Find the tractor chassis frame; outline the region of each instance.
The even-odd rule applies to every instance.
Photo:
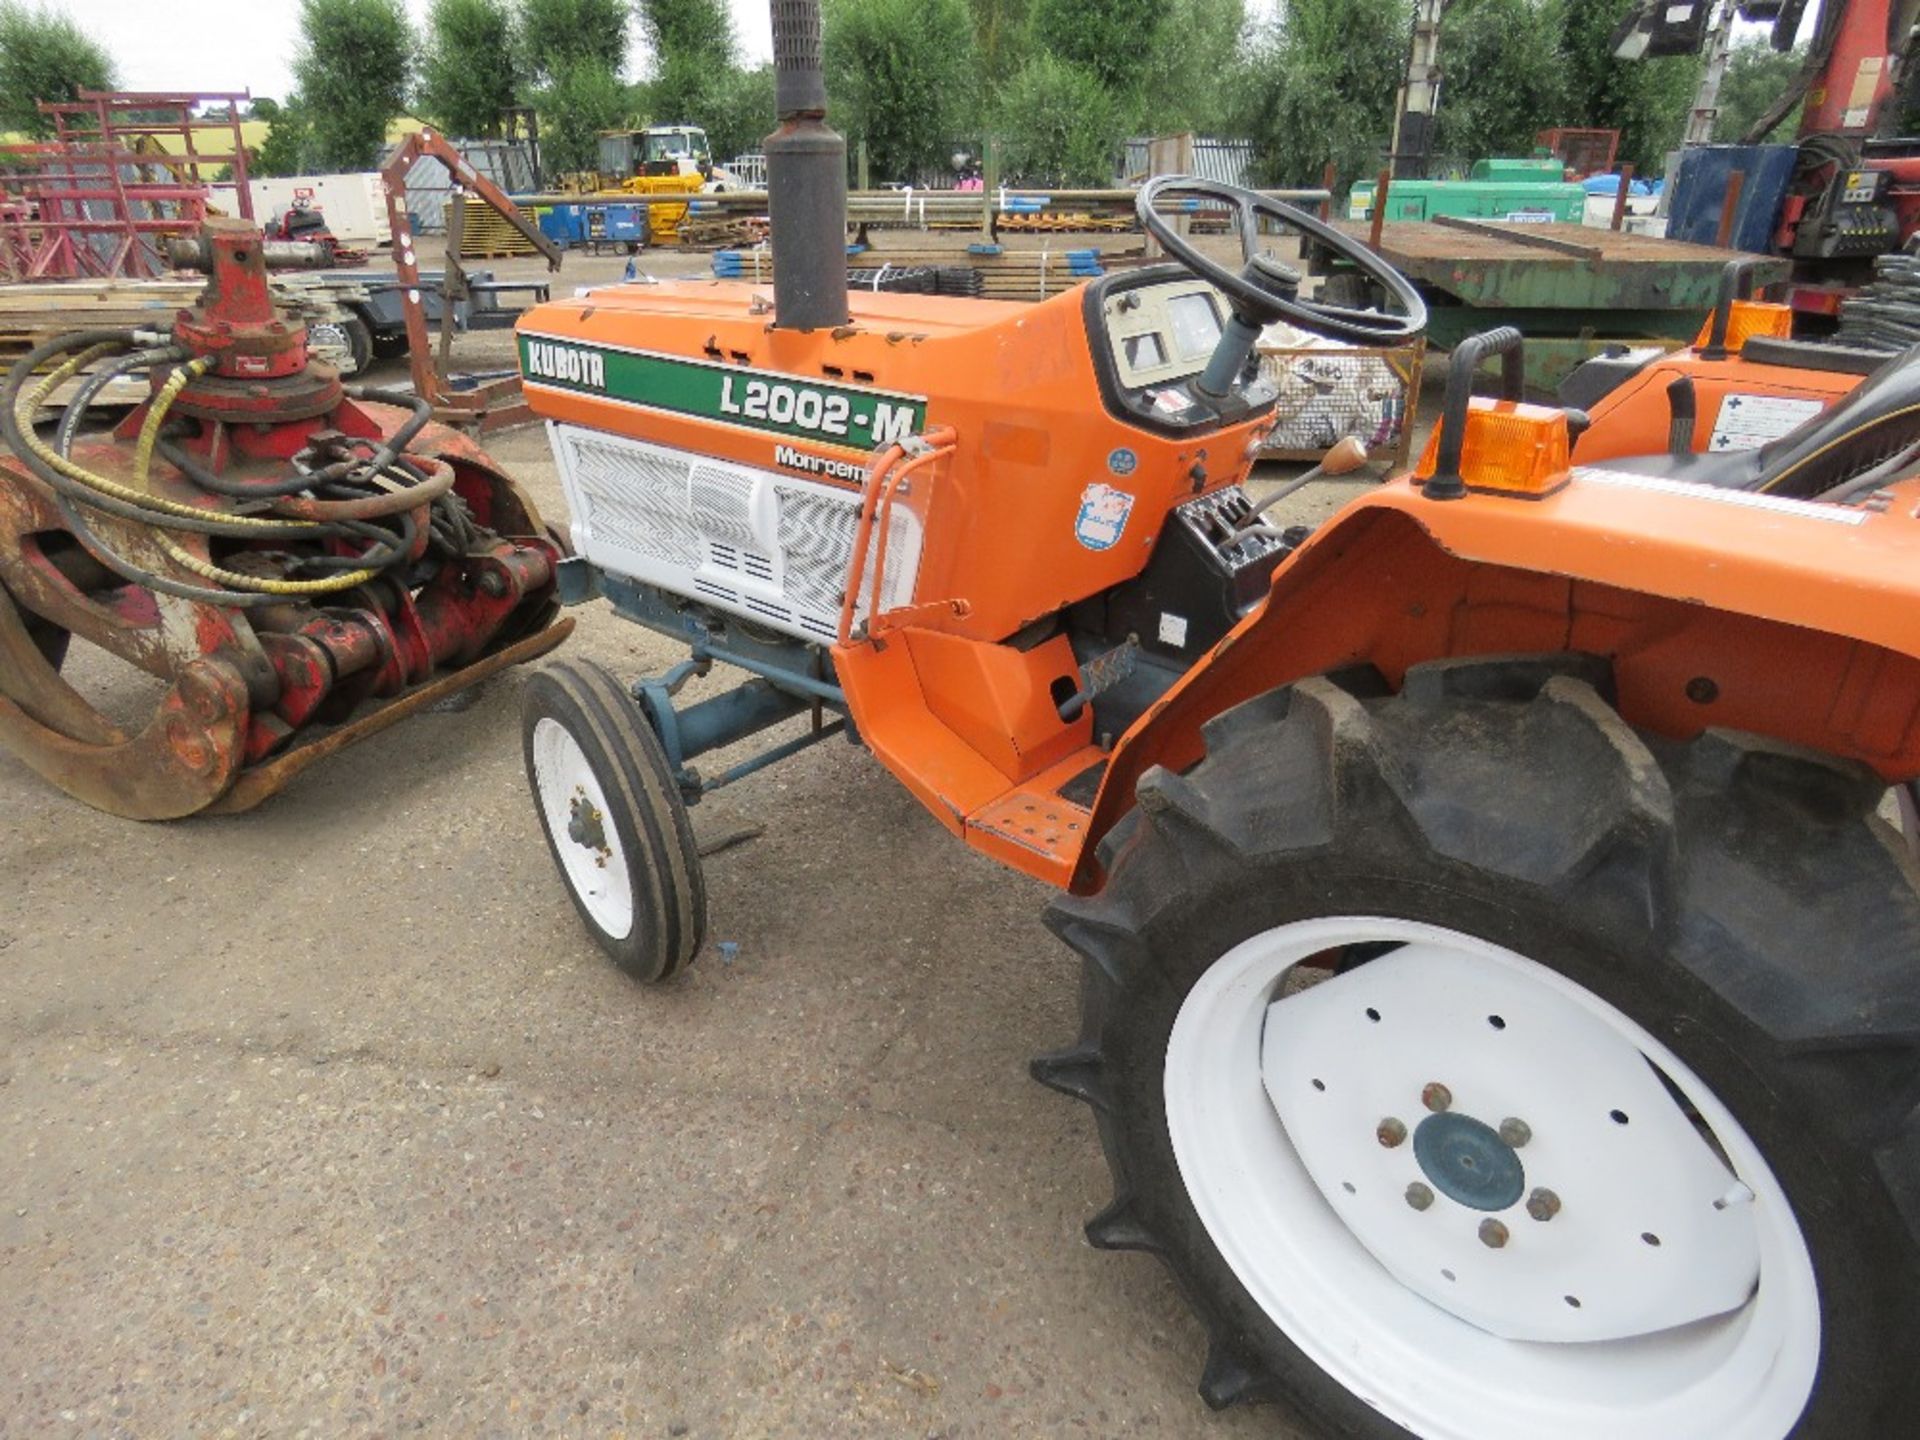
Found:
[[[733,618],[659,588],[611,573],[576,555],[558,565],[558,591],[563,604],[574,605],[604,597],[623,618],[688,645],[690,656],[661,675],[640,678],[627,687],[665,750],[683,800],[690,806],[713,792],[840,734],[859,745],[844,692],[836,682],[832,662],[823,648],[797,640],[775,640],[748,633]],[[811,717],[809,729],[710,776],[690,763],[701,755],[730,746],[803,714]],[[729,690],[682,707],[675,698],[691,678],[709,674],[715,662],[746,671],[749,678]]]

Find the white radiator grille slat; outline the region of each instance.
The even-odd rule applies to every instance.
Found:
[[[858,494],[802,477],[791,477],[577,427],[550,423],[548,432],[572,513],[574,549],[592,563],[608,571],[695,598],[812,642],[830,642],[835,638],[857,524]],[[912,603],[921,544],[918,520],[905,506],[896,506],[888,538],[884,603],[890,608]]]

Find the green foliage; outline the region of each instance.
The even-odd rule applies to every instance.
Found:
[[[1283,185],[1318,185],[1327,162],[1335,165],[1337,184],[1373,173],[1389,139],[1399,81],[1404,71],[1410,36],[1411,10],[1406,0],[1292,0],[1284,13],[1254,37],[1237,99],[1238,132],[1254,142],[1254,169],[1261,182]]]
[[[767,64],[751,70],[727,70],[697,119],[707,130],[714,160],[723,164],[734,157],[760,150],[764,138],[773,131],[775,120],[775,86],[772,66]]]
[[[1704,63],[1698,55],[1629,62],[1613,59],[1609,42],[1614,28],[1636,0],[1563,0],[1565,21],[1562,50],[1567,86],[1565,109],[1553,123],[1619,129],[1622,133],[1618,160],[1633,163],[1641,174],[1659,174],[1666,152],[1679,146]]]
[[[848,136],[850,146],[864,139],[875,178],[906,179],[920,169],[946,163],[954,139],[969,134],[974,124],[972,23],[966,0],[826,0],[825,63],[832,122]]]
[[[1031,0],[1031,44],[1092,74],[1126,104],[1135,98],[1168,8],[1164,0]]]
[[[1713,137],[1719,143],[1737,143],[1790,86],[1807,61],[1804,48],[1782,53],[1774,51],[1763,36],[1733,47],[1718,97],[1718,112]],[[1797,133],[1803,102],[1794,106],[1775,128],[1774,138],[1790,137]]]
[[[501,133],[502,113],[516,103],[517,80],[512,15],[506,0],[433,0],[427,16],[428,37],[420,65],[419,108],[445,132],[456,137],[492,137]]]
[[[263,178],[293,176],[313,173],[319,166],[316,158],[314,137],[304,109],[296,96],[283,107],[268,99],[256,99],[252,106],[252,118],[269,121],[271,127],[265,141],[249,156],[249,174]]]
[[[54,102],[74,99],[80,89],[110,90],[116,86],[115,70],[106,50],[64,15],[8,0],[0,4],[0,128],[39,138],[52,134],[52,122],[37,109],[38,100]]]
[[[561,84],[563,71],[574,76],[566,84],[572,93],[585,93],[581,87],[597,84],[600,77],[618,77],[626,62],[628,42],[627,23],[629,13],[627,0],[519,0],[523,61],[528,72],[543,85]]]
[[[713,66],[685,58],[676,58],[657,65],[654,77],[639,88],[640,109],[650,124],[704,124],[730,71],[726,68]]]
[[[591,61],[582,61],[562,68],[545,88],[534,96],[541,126],[542,163],[551,174],[596,169],[598,161],[599,131],[621,127],[630,119],[628,90],[610,70]]]
[[[1246,15],[1244,0],[1168,0],[1148,57],[1141,92],[1151,103],[1139,108],[1138,120],[1148,133],[1160,135],[1189,131],[1214,136],[1231,127],[1235,99],[1234,88]]]
[[[1005,178],[1018,183],[1040,186],[1103,186],[1113,183],[1116,153],[1125,137],[1124,119],[1111,90],[1093,73],[1044,51],[1035,51],[1003,90],[995,115]]]
[[[1026,53],[1026,31],[1031,0],[968,0],[972,15],[975,43],[982,73],[993,82],[1004,81],[1018,69]]]
[[[1526,156],[1533,151],[1535,134],[1567,111],[1560,48],[1564,20],[1557,0],[1457,0],[1444,17],[1439,50],[1445,81],[1437,117],[1436,154],[1468,161],[1495,156]]]
[[[735,49],[730,12],[725,0],[635,0],[656,65],[662,69],[682,65],[703,64],[719,71],[733,68]]]
[[[313,158],[325,171],[357,171],[373,167],[383,146],[389,122],[404,110],[414,40],[400,0],[301,0],[302,40],[293,65],[302,107],[311,130]]]

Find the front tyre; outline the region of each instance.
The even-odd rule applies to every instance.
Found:
[[[1686,746],[1640,737],[1601,699],[1605,670],[1584,660],[1538,657],[1416,666],[1399,696],[1364,700],[1322,679],[1256,698],[1208,725],[1206,758],[1184,777],[1154,770],[1103,851],[1110,879],[1099,896],[1058,902],[1049,921],[1085,958],[1080,1043],[1035,1065],[1039,1079],[1093,1103],[1117,1193],[1087,1230],[1094,1245],[1160,1254],[1197,1307],[1212,1336],[1201,1392],[1210,1403],[1283,1398],[1324,1435],[1473,1440],[1848,1437],[1900,1433],[1920,1396],[1908,1318],[1920,1310],[1912,1200],[1919,1192],[1920,907],[1909,870],[1871,813],[1882,791],[1872,777],[1768,742],[1713,731]]]
[[[703,872],[692,827],[664,749],[632,698],[606,670],[590,661],[560,661],[530,677],[522,702],[523,754],[537,811],[552,854],[581,919],[602,949],[627,973],[646,984],[670,979],[691,963],[704,941],[707,911]]]

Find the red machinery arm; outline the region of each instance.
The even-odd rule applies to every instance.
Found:
[[[447,167],[457,190],[473,192],[504,218],[546,258],[551,271],[559,271],[564,253],[533,224],[498,187],[478,172],[436,130],[424,129],[409,134],[383,169],[395,267],[401,281],[411,374],[415,392],[439,406],[444,400],[431,357],[431,344],[420,296],[420,282],[414,232],[406,207],[406,180],[413,165],[424,156],[436,159]],[[449,277],[458,267],[457,245],[450,245],[447,259]]]
[[[1909,37],[1920,14],[1918,0],[1827,0],[1821,11],[1802,72],[1742,137],[1742,143],[1755,144],[1767,136],[1804,96],[1806,102],[1799,130],[1801,137],[1822,133],[1875,134],[1883,107],[1892,99],[1908,56]],[[1803,2],[1785,6],[1775,24],[1774,49],[1790,49],[1806,6]]]

